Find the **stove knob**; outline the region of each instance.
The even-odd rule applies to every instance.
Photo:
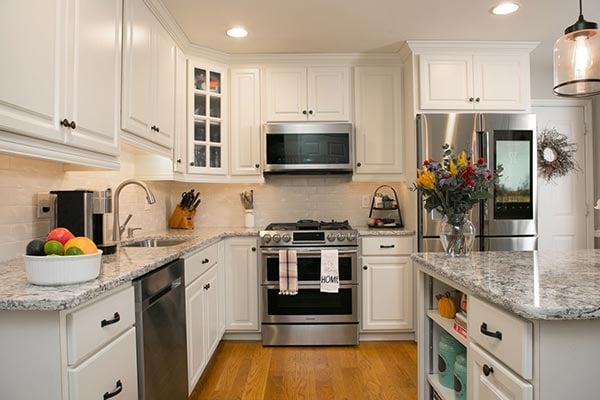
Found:
[[[288,242],[292,239],[291,238],[289,234],[285,234],[282,236],[282,240],[287,243]]]
[[[346,237],[345,236],[343,233],[338,233],[337,235],[337,239],[340,241],[344,241]]]
[[[271,235],[269,234],[265,234],[263,237],[263,241],[267,243],[271,240]]]
[[[348,241],[354,241],[356,239],[356,235],[353,233],[348,233],[346,236]]]
[[[278,234],[274,234],[276,235],[273,235],[273,241],[278,242],[280,242],[281,238],[282,237]]]
[[[330,232],[327,236],[327,240],[331,242],[335,240],[336,236],[335,234],[331,233]]]

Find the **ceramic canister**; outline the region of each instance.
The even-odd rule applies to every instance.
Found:
[[[467,393],[466,381],[467,377],[466,356],[465,352],[457,355],[455,360],[454,367],[454,382],[455,400],[466,400],[466,391]]]
[[[438,363],[439,379],[442,385],[448,388],[454,388],[454,366],[457,355],[465,352],[465,347],[450,335],[445,333],[440,336],[439,345]]]

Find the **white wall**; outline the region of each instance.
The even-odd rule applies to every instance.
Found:
[[[126,186],[121,193],[120,204],[121,222],[129,212],[134,214],[128,226],[144,228],[141,232],[135,232],[137,236],[165,230],[172,210],[179,201],[182,192],[193,188],[201,193],[202,202],[195,217],[195,227],[210,226],[219,227],[242,226],[244,222],[244,212],[239,193],[253,189],[255,193],[255,216],[257,228],[262,228],[271,222],[293,221],[304,218],[321,220],[330,219],[342,220],[347,219],[355,226],[366,225],[369,209],[362,207],[362,196],[371,196],[380,183],[352,182],[349,176],[288,176],[269,177],[266,184],[202,184],[159,181],[155,182],[146,182],[157,198],[157,204],[146,207],[144,190],[135,185]],[[36,219],[36,193],[59,189],[80,189],[103,190],[110,187],[114,190],[119,183],[133,176],[133,156],[122,152],[120,171],[65,171],[65,166],[60,163],[0,155],[0,262],[23,255],[26,244],[33,238],[44,238],[50,228],[48,221]],[[405,184],[389,183],[399,192],[401,207],[403,203],[402,197],[408,192]],[[402,209],[404,217],[407,210]]]

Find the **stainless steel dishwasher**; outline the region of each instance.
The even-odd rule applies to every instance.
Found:
[[[183,281],[184,267],[184,261],[179,259],[134,280],[136,308],[136,324],[139,400],[187,400],[187,358],[186,343],[185,294]]]

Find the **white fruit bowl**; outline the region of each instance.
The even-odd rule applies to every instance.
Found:
[[[67,256],[34,256],[24,255],[25,268],[28,281],[33,284],[46,286],[61,285],[65,285],[79,283],[94,279],[99,275],[101,264],[102,251],[98,250],[96,254],[91,254]]]

